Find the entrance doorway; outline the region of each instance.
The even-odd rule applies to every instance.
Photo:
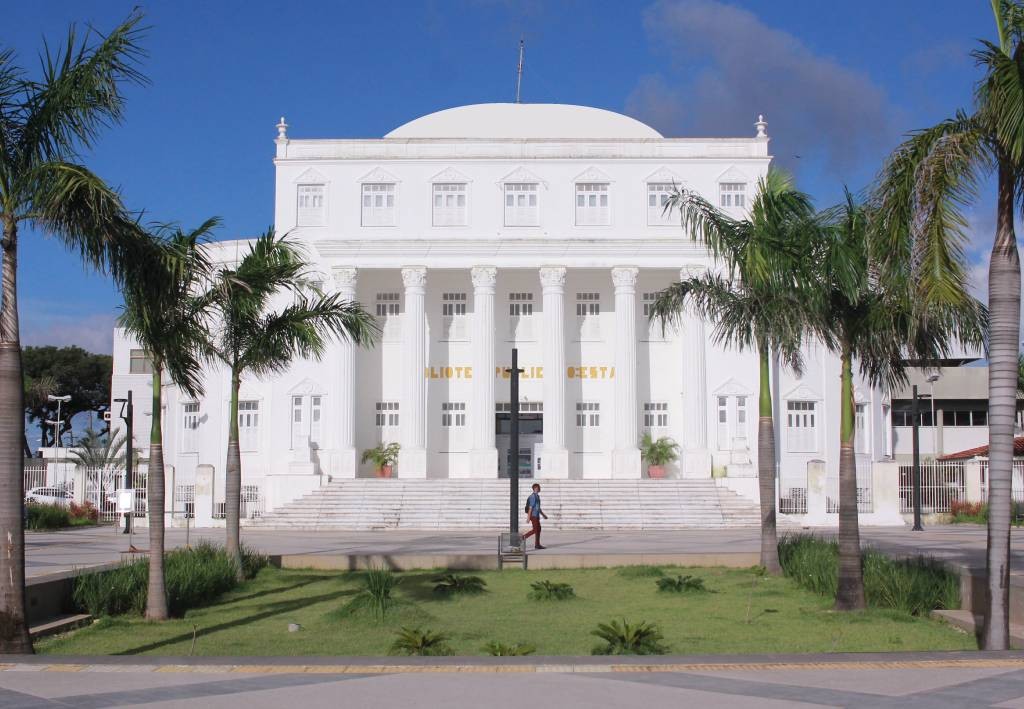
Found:
[[[509,403],[498,403],[496,407],[496,445],[498,452],[499,478],[509,478],[514,465],[518,465],[520,478],[533,478],[537,469],[539,453],[543,438],[543,410],[541,402],[521,402],[519,421],[519,451],[514,455],[510,448],[511,411]]]

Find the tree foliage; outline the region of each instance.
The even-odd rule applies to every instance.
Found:
[[[109,408],[111,394],[112,360],[111,355],[91,353],[77,346],[62,347],[50,346],[26,346],[22,351],[25,411],[30,422],[40,424],[40,448],[53,445],[54,426],[45,424],[46,419],[56,420],[58,403],[48,401],[47,395],[71,395],[71,401],[61,404],[62,432],[71,430],[71,418],[80,412],[94,412],[100,415]]]

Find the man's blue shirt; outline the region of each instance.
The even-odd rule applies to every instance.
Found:
[[[541,513],[541,503],[539,493],[534,492],[528,497],[527,506],[530,511],[528,515],[532,518],[538,518]]]

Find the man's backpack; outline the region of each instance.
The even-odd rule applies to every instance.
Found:
[[[525,513],[528,514],[530,513],[530,505],[531,504],[527,503],[524,510]]]

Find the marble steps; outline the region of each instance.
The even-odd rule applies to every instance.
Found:
[[[336,480],[264,516],[255,525],[268,528],[319,529],[497,529],[508,525],[508,480],[355,480]],[[717,528],[758,525],[760,516],[754,503],[707,480],[588,480],[570,481],[542,480],[544,509],[550,517],[545,524],[550,529],[648,529]],[[520,504],[525,505],[532,481],[525,481],[520,488]]]

